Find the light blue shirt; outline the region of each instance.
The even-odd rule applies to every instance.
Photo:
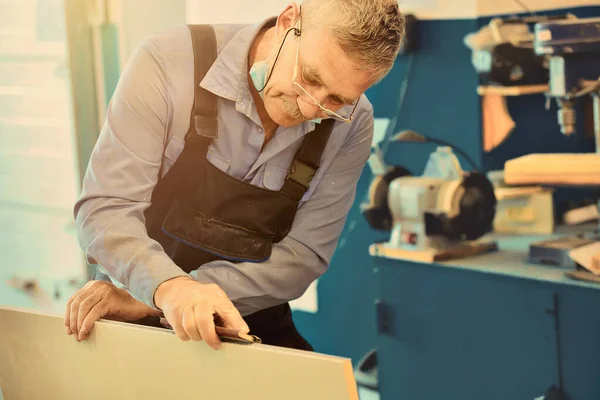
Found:
[[[153,297],[158,285],[172,278],[186,275],[165,253],[159,243],[148,237],[145,227],[144,211],[149,207],[153,189],[161,175],[166,173],[182,151],[189,124],[194,92],[194,59],[190,34],[186,25],[162,30],[143,41],[128,61],[107,111],[107,117],[89,163],[81,195],[74,209],[79,241],[91,264],[99,264],[112,280],[127,288],[135,297],[154,308]],[[270,259],[262,263],[233,263],[226,261],[214,261],[200,266],[189,275],[203,283],[215,283],[223,289],[243,315],[292,300],[302,295],[309,285],[326,271],[334,252],[349,210],[354,200],[357,181],[369,156],[374,124],[371,103],[362,95],[352,124],[336,123],[322,158],[321,166],[301,202],[289,235],[273,247]],[[207,160],[226,173],[257,186],[274,190],[280,190],[304,135],[314,129],[314,123],[307,122],[292,128],[280,127],[262,151],[264,137],[261,122],[248,86],[247,57],[252,40],[265,23],[251,26],[215,26],[219,56],[200,85],[218,96],[218,136],[209,148]]]

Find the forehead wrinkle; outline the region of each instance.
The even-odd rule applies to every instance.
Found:
[[[326,84],[316,68],[311,67],[305,64],[302,65],[303,70],[306,70],[306,74],[311,78],[315,80],[318,84],[322,86],[329,92],[330,92],[329,86]],[[345,96],[341,95],[337,93],[330,93],[330,96],[334,96],[337,97],[349,105],[353,105],[357,100],[351,99]]]

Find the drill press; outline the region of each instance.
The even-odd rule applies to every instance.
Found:
[[[550,81],[547,95],[547,108],[553,99],[557,102],[558,110],[557,119],[562,133],[568,136],[574,134],[577,121],[575,107],[577,101],[585,96],[593,96],[594,132],[596,153],[566,154],[532,154],[505,162],[505,181],[509,184],[538,184],[600,187],[600,18],[570,19],[542,22],[535,25],[534,49],[536,54],[548,57]],[[587,237],[568,237],[531,244],[529,260],[567,268],[576,268],[568,256],[568,252],[574,248],[588,244],[598,239],[597,232]]]
[[[577,99],[587,95],[592,95],[594,100],[594,110],[596,147],[597,153],[600,153],[600,83],[600,18],[593,19],[567,20],[555,22],[538,23],[535,28],[535,36],[534,49],[537,54],[549,56],[550,83],[550,89],[548,93],[548,104],[554,97],[558,104],[558,120],[563,134],[568,135],[575,133],[576,116],[574,106]]]
[[[577,100],[589,95],[593,97],[594,119],[594,135],[596,143],[596,154],[533,154],[510,160],[505,163],[505,181],[509,184],[538,184],[600,186],[600,18],[590,19],[568,19],[535,24],[534,50],[538,54],[548,56],[550,80],[547,94],[548,106],[554,98],[559,108],[557,118],[563,134],[570,135],[575,133],[576,116],[575,107]]]

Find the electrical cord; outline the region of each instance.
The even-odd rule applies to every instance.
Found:
[[[482,170],[469,155],[461,149],[453,145],[448,142],[438,139],[426,138],[428,143],[429,142],[439,144],[439,145],[451,147],[452,149],[464,157],[471,165],[475,172],[479,172]]]
[[[407,67],[405,75],[401,85],[400,91],[400,95],[398,105],[398,110],[396,115],[399,116],[404,106],[406,95],[408,89],[408,85],[413,63],[414,55],[415,54],[411,53],[407,62]],[[385,153],[386,153],[389,146],[390,140],[392,136],[390,133],[386,133],[386,135],[382,141],[380,149],[381,151],[382,157],[385,157]],[[387,132],[393,132],[394,130],[393,128]]]
[[[393,137],[392,141],[401,142],[426,143],[435,143],[444,146],[450,147],[465,158],[471,165],[476,172],[480,172],[481,169],[479,167],[469,155],[461,149],[454,145],[448,142],[441,139],[437,139],[428,137],[411,130],[406,130],[400,132]]]

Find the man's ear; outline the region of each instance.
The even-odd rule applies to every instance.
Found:
[[[278,17],[276,24],[276,31],[278,38],[282,38],[290,28],[292,28],[297,21],[300,15],[300,8],[296,2],[290,3]]]

